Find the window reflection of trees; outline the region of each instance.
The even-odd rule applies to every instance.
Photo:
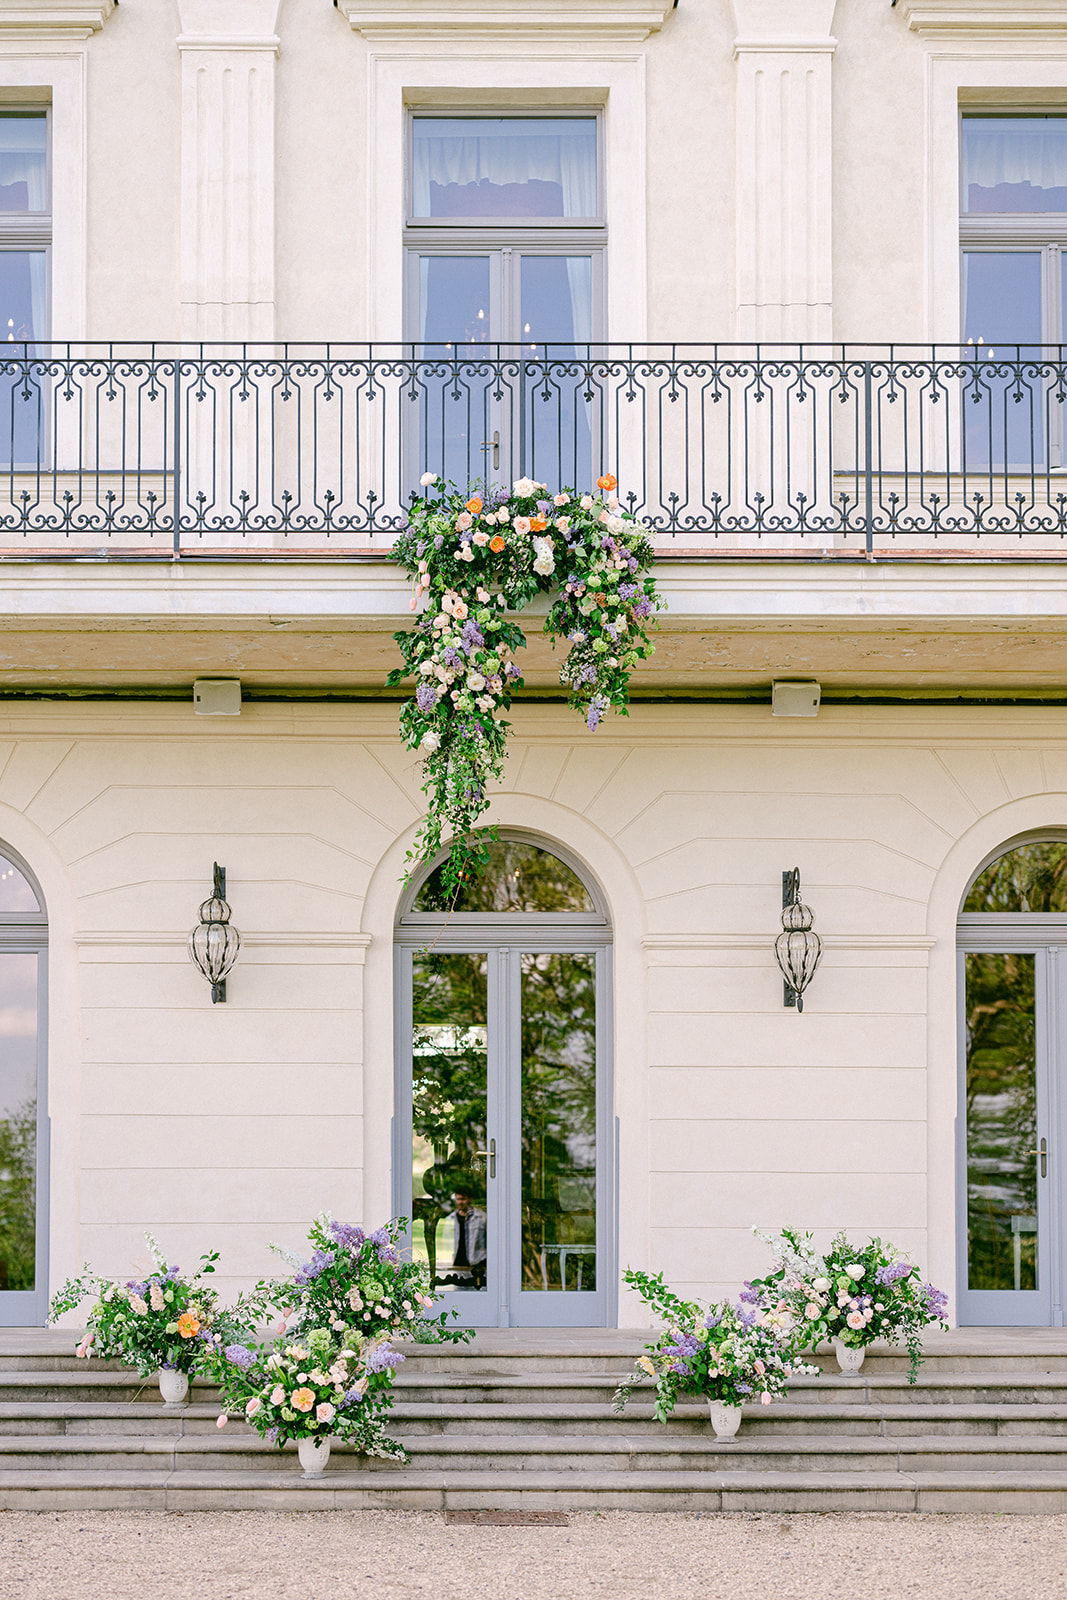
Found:
[[[574,1245],[574,1269],[567,1286],[576,1287],[578,1264],[582,1265],[582,1290],[595,1289],[596,1101],[595,1006],[596,964],[594,955],[541,954],[522,957],[522,1281],[524,1289],[534,1290],[563,1288],[560,1250]]]
[[[1067,841],[1042,841],[1013,848],[986,867],[976,880],[967,897],[963,909],[967,913],[1006,913],[1059,914],[1067,912]]]
[[[966,958],[968,1233],[968,1287],[977,1290],[1013,1290],[1016,1241],[1021,1252],[1021,1289],[1036,1289],[1036,1232],[1013,1232],[1012,1218],[1033,1221],[1037,1210],[1036,1119],[1035,963],[1033,954],[969,954]]]
[[[35,1283],[37,1097],[32,1094],[0,1120],[0,1290],[33,1290]]]
[[[451,1193],[459,1186],[467,1188],[473,1204],[484,1210],[486,1202],[484,1160],[475,1153],[486,1148],[487,1118],[487,963],[484,954],[418,954],[413,965],[413,1204],[416,1250],[421,1232],[427,1263],[437,1276],[437,1234],[440,1222],[452,1209]]]
[[[586,889],[573,871],[557,857],[535,846],[515,840],[490,841],[486,869],[466,885],[454,902],[441,888],[442,865],[431,874],[419,891],[413,906],[416,912],[451,912],[455,915],[478,913],[530,913],[593,912],[595,908]]]

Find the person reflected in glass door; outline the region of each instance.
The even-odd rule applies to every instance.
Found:
[[[456,1189],[452,1195],[454,1209],[443,1221],[452,1228],[451,1248],[452,1264],[447,1276],[439,1281],[455,1288],[484,1289],[486,1280],[487,1239],[487,1221],[485,1212],[472,1204],[470,1194],[465,1189]]]

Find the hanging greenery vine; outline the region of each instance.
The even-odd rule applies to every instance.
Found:
[[[387,680],[395,686],[414,673],[418,684],[401,711],[401,729],[407,748],[420,749],[428,813],[407,861],[429,860],[440,851],[444,834],[451,832],[451,851],[442,876],[445,889],[456,891],[466,873],[484,861],[488,835],[475,826],[489,804],[488,781],[501,778],[510,724],[501,718],[523,676],[514,656],[527,642],[515,618],[539,592],[557,591],[545,622],[546,634],[571,646],[559,672],[571,702],[594,732],[609,708],[627,713],[629,677],[639,661],[653,654],[647,622],[662,604],[650,572],[654,553],[641,524],[618,504],[614,476],[599,477],[597,495],[565,490],[550,496],[546,485],[524,478],[506,488],[464,493],[429,472],[422,478],[423,497],[414,501],[408,524],[391,552],[414,580],[411,609],[420,613],[412,628],[395,634],[405,662]]]

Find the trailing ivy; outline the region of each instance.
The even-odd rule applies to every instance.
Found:
[[[510,724],[502,717],[523,677],[515,655],[527,642],[516,618],[540,592],[557,591],[545,622],[546,634],[571,646],[559,672],[572,704],[593,732],[611,707],[626,715],[630,674],[655,649],[648,636],[648,621],[662,604],[651,573],[653,550],[641,523],[619,507],[614,476],[600,477],[597,495],[567,490],[550,495],[545,485],[525,478],[504,489],[464,494],[429,472],[421,479],[425,495],[413,503],[409,523],[392,549],[415,583],[410,608],[420,614],[411,629],[395,634],[405,663],[388,676],[392,686],[415,674],[416,689],[401,711],[401,732],[408,748],[420,750],[428,809],[408,863],[433,859],[450,833],[451,849],[442,878],[450,893],[485,860],[487,833],[476,825],[489,803],[488,784],[501,778]]]

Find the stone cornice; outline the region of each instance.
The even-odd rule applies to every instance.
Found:
[[[484,40],[524,36],[544,39],[641,41],[660,29],[673,6],[673,0],[538,0],[403,0],[337,0],[337,7],[353,29],[373,43],[410,43],[422,40],[447,38]]]
[[[16,39],[34,40],[40,38],[78,40],[86,39],[102,27],[115,8],[115,0],[0,0],[0,42]]]
[[[899,8],[910,29],[924,37],[961,42],[969,35],[987,36],[992,32],[1021,35],[1067,36],[1067,0],[899,0]]]

